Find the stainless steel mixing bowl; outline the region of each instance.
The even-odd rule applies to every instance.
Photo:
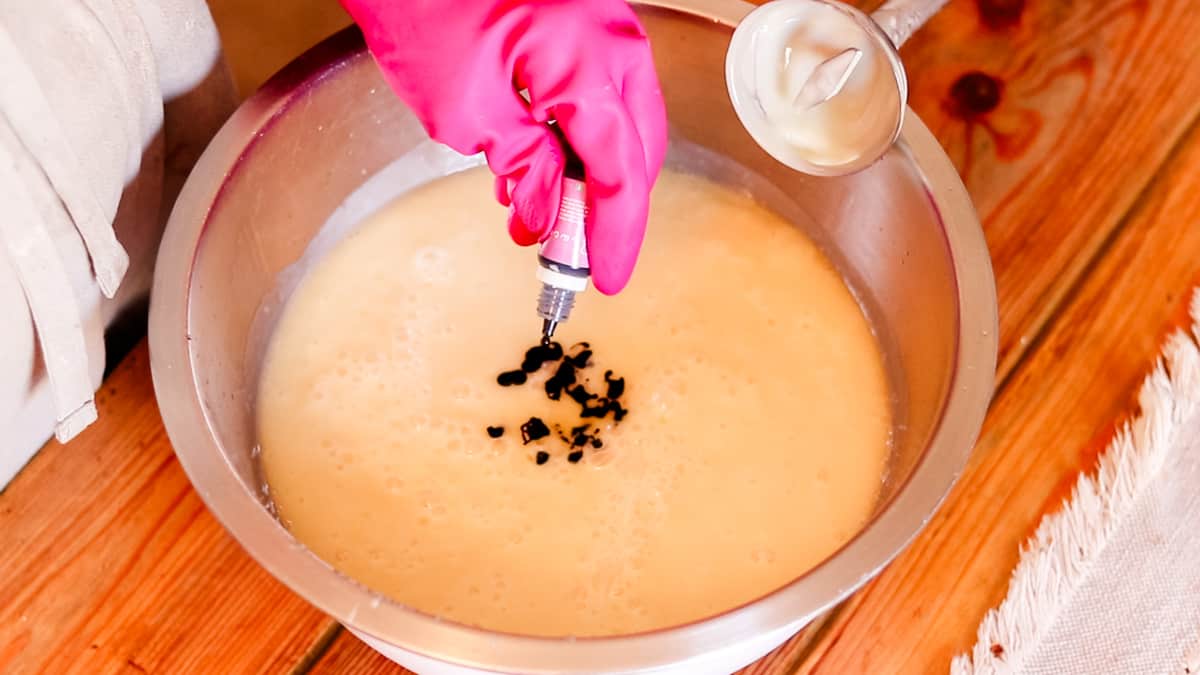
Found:
[[[167,430],[184,468],[207,505],[252,556],[285,584],[393,657],[425,673],[468,671],[547,673],[653,672],[726,673],[762,655],[866,582],[907,545],[933,514],[966,462],[992,393],[996,350],[996,297],[987,249],[973,208],[953,167],[931,134],[910,111],[898,145],[869,170],[842,178],[810,178],[783,167],[756,146],[733,114],[724,83],[724,56],[734,26],[752,7],[736,0],[643,2],[638,7],[654,46],[675,141],[671,162],[745,187],[816,240],[842,270],[869,315],[885,351],[896,408],[895,447],[875,516],[853,539],[819,566],[765,597],[693,624],[641,634],[601,639],[546,639],[492,633],[436,619],[379,596],[339,573],[294,540],[269,512],[254,458],[254,394],[262,341],[262,315],[277,304],[314,238],[333,219],[368,213],[404,190],[455,169],[452,154],[431,145],[416,119],[391,95],[354,29],[323,42],[280,73],[238,110],[204,153],[177,202],[158,259],[150,322],[151,359],[155,385]],[[532,311],[518,302],[513,311]]]

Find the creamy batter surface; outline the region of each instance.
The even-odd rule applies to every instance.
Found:
[[[262,466],[279,514],[294,535],[328,563],[399,602],[461,623],[521,634],[593,636],[637,632],[696,620],[740,605],[784,585],[831,554],[866,522],[877,498],[888,448],[890,415],[882,358],[865,317],[835,269],[799,231],[742,195],[697,177],[666,171],[655,190],[646,245],[630,287],[613,299],[588,290],[557,336],[565,347],[587,340],[594,351],[590,379],[610,369],[625,379],[624,420],[600,422],[603,444],[573,464],[561,439],[553,435],[525,445],[519,427],[530,415],[564,427],[578,424],[579,406],[567,399],[548,401],[542,385],[551,374],[549,365],[520,386],[499,386],[497,374],[516,368],[538,337],[534,251],[510,244],[486,169],[473,169],[420,188],[373,216],[310,270],[285,308],[268,350],[257,403]],[[504,426],[503,436],[491,438],[487,427]]]

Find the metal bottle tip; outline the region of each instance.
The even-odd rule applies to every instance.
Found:
[[[544,319],[542,329],[542,344],[548,344],[553,336],[558,324],[558,321],[548,319]]]

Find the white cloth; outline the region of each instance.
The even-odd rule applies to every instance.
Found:
[[[0,488],[54,431],[64,443],[95,419],[93,396],[104,367],[103,330],[120,312],[148,293],[155,251],[172,201],[196,157],[235,105],[232,82],[222,60],[216,30],[204,0],[0,0],[0,223]]]
[[[1102,457],[1096,478],[1081,476],[1065,509],[1045,518],[1021,557],[1004,602],[984,618],[973,653],[957,658],[951,670],[956,675],[1006,673],[1026,675],[1061,675],[1134,674],[1179,675],[1200,673],[1200,350],[1195,341],[1200,335],[1200,291],[1192,297],[1192,334],[1177,333],[1166,346],[1165,360],[1144,383],[1139,400],[1143,415],[1118,435]]]

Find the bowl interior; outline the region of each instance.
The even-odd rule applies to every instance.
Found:
[[[208,436],[245,491],[267,508],[255,462],[254,397],[262,352],[276,314],[305,268],[347,228],[408,189],[479,162],[459,156],[429,141],[420,124],[390,91],[355,33],[338,38],[356,42],[358,49],[336,48],[337,58],[315,70],[312,63],[296,63],[244,106],[244,118],[235,117],[225,135],[242,134],[250,139],[215,180],[215,196],[205,204],[194,250],[160,256],[158,276],[185,275],[186,356]],[[724,86],[725,51],[733,29],[728,25],[675,10],[641,6],[638,10],[652,39],[671,124],[670,164],[746,189],[817,242],[843,274],[873,326],[885,355],[895,412],[893,448],[876,515],[886,512],[920,463],[940,426],[959,362],[960,292],[946,231],[926,178],[904,139],[878,162],[857,175],[817,179],[791,171],[759,149],[737,120]],[[187,447],[171,435],[200,493],[213,505],[202,472],[225,470],[199,464],[188,455],[211,450]],[[887,549],[849,576],[855,585],[896,552]],[[897,537],[907,541],[928,515],[927,511],[910,520],[919,523]],[[163,410],[171,429],[174,403],[166,401]],[[168,268],[191,264],[190,274]],[[849,584],[830,593],[849,593]],[[307,59],[329,58],[317,52]]]

